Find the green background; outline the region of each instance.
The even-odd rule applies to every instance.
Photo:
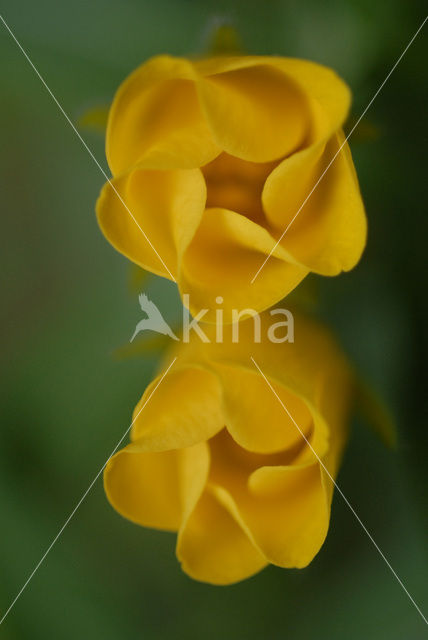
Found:
[[[1,352],[2,362],[0,456],[0,610],[5,611],[128,426],[132,409],[156,368],[157,355],[120,360],[114,352],[127,342],[140,315],[135,292],[129,285],[131,266],[104,241],[95,222],[94,203],[104,178],[6,30],[0,24],[1,118]],[[174,535],[142,529],[122,519],[107,503],[99,479],[3,624],[0,636],[7,639],[250,638],[417,640],[427,636],[424,622],[340,496],[335,495],[329,538],[308,569],[288,571],[271,567],[251,579],[227,588],[196,583],[182,573],[174,557]],[[318,313],[329,321],[366,379],[379,390],[393,411],[400,431],[398,451],[387,450],[366,426],[356,420],[338,483],[417,603],[427,612],[427,424],[423,409],[426,393],[424,345],[426,338],[426,174],[422,171],[426,140],[426,36],[421,33],[368,112],[367,120],[378,134],[364,141],[361,129],[350,139],[369,219],[369,242],[362,261],[353,272],[334,279],[313,278],[319,294]],[[215,16],[232,18],[247,51],[305,57],[333,66],[353,88],[355,116],[359,116],[424,18],[423,5],[406,0],[207,2],[184,1],[6,1],[1,13],[74,123],[86,109],[111,100],[115,88],[132,69],[152,54],[167,53],[182,55],[202,50]],[[143,285],[170,320],[180,307],[174,286],[153,278]],[[103,136],[82,129],[82,135],[104,167]]]

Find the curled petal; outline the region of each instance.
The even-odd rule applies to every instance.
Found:
[[[104,486],[106,494],[111,504],[120,514],[134,522],[143,526],[173,531],[177,531],[180,525],[182,508],[179,490],[179,459],[180,453],[176,451],[167,451],[154,453],[145,451],[141,452],[135,444],[131,444],[112,457],[107,464],[104,473]]]
[[[230,584],[246,578],[259,571],[267,564],[266,560],[253,544],[240,524],[222,502],[220,498],[225,492],[218,488],[209,485],[202,495],[195,508],[179,532],[177,544],[177,556],[181,563],[184,571],[193,578],[209,583],[221,585]]]
[[[281,72],[287,78],[288,82],[297,85],[305,98],[305,109],[309,124],[308,137],[306,143],[313,144],[327,138],[342,126],[348,114],[351,100],[351,93],[345,82],[331,69],[317,63],[301,59],[269,56],[239,56],[231,57],[223,56],[199,61],[193,65],[198,73],[205,77],[218,76],[232,72],[245,71],[259,66],[268,67]]]
[[[139,451],[163,451],[188,447],[208,439],[224,427],[224,417],[222,409],[222,392],[220,384],[215,374],[201,367],[193,366],[173,370],[167,374],[158,386],[159,378],[155,379],[148,387],[134,410],[134,417],[131,435],[132,440],[138,442]],[[156,386],[156,393],[152,392]]]
[[[223,384],[227,428],[234,440],[242,447],[249,451],[261,453],[271,453],[288,449],[294,446],[302,440],[301,431],[309,438],[313,423],[312,416],[305,402],[291,391],[278,384],[273,384],[276,392],[290,413],[288,414],[265,381],[257,371],[247,370],[225,365],[216,366]],[[291,414],[299,427],[290,419]]]
[[[275,247],[276,241],[268,231],[256,223],[233,211],[213,208],[207,209],[193,240],[183,257],[182,269],[178,283],[182,293],[189,293],[192,313],[196,314],[201,308],[207,307],[209,311],[203,318],[212,322],[215,318],[216,297],[223,297],[224,321],[231,322],[231,309],[265,308],[275,303],[296,286],[308,273],[307,268],[296,264],[290,254],[280,246]],[[266,264],[261,277],[251,283],[251,278],[272,249],[272,256]]]
[[[97,216],[101,230],[114,247],[138,265],[155,273],[171,279],[176,278],[179,259],[190,242],[203,215],[206,197],[206,186],[201,172],[196,169],[192,170],[156,171],[137,167],[103,187],[96,206]]]
[[[239,504],[242,515],[258,546],[263,552],[269,562],[284,567],[302,568],[310,562],[319,550],[327,533],[330,514],[329,499],[323,485],[319,465],[315,463],[303,466],[267,467],[257,469],[249,479],[248,494],[241,497]]]
[[[267,162],[289,154],[297,148],[304,140],[309,128],[307,105],[304,95],[295,81],[270,65],[266,64],[232,70],[207,76],[198,82],[198,92],[216,143],[226,152],[241,159],[257,162]]]
[[[312,147],[284,161],[271,173],[266,182],[263,193],[263,201],[267,217],[276,228],[286,232],[281,241],[281,246],[289,252],[298,263],[319,274],[331,276],[352,269],[360,258],[366,242],[367,223],[363,204],[348,145],[344,141],[343,132],[333,136],[322,151],[321,145]]]
[[[141,161],[152,169],[196,168],[212,160],[220,151],[215,142],[200,106],[194,82],[195,72],[191,63],[184,59],[161,56],[154,58],[134,71],[119,88],[112,105],[108,122],[106,144],[106,154],[113,175],[119,175]]]
[[[351,100],[350,90],[343,80],[331,69],[319,64],[305,60],[290,58],[279,58],[273,57],[270,63],[292,79],[298,84],[308,100],[311,117],[311,129],[309,141],[312,144],[326,139],[342,126],[348,114]]]

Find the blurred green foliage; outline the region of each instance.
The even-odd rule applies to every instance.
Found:
[[[1,355],[4,373],[1,388],[0,476],[1,532],[0,555],[0,608],[6,609],[129,424],[131,411],[156,368],[156,352],[148,352],[143,358],[121,359],[114,355],[127,341],[139,315],[128,263],[106,243],[96,225],[93,205],[104,179],[5,29],[0,27],[2,228]],[[331,528],[327,542],[310,567],[300,572],[271,568],[245,582],[224,589],[196,583],[182,574],[173,554],[174,536],[140,528],[120,518],[108,505],[99,479],[3,624],[0,637],[12,639],[158,638],[292,638],[417,640],[426,636],[424,623],[339,495],[335,495]],[[426,37],[421,33],[367,114],[379,137],[352,147],[369,218],[369,243],[361,264],[351,273],[335,279],[317,279],[322,316],[333,326],[364,378],[384,396],[397,419],[399,431],[398,451],[386,450],[370,432],[356,422],[339,479],[340,486],[417,602],[427,611],[426,453],[428,441],[423,405],[426,393],[424,343],[426,332],[426,179],[423,169],[426,139]],[[349,82],[354,94],[354,115],[360,114],[423,19],[422,3],[404,0],[250,1],[124,0],[3,2],[2,14],[73,121],[87,109],[108,102],[125,75],[146,58],[157,53],[194,54],[205,48],[211,24],[224,17],[234,23],[248,52],[300,56],[331,65]],[[152,277],[142,284],[173,322],[180,306],[174,286]],[[85,129],[83,136],[105,167],[102,137]]]

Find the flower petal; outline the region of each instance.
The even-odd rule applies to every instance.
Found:
[[[109,165],[114,175],[120,174],[141,161],[145,161],[146,166],[155,169],[188,168],[198,167],[213,159],[220,151],[213,138],[200,106],[194,82],[196,76],[192,65],[188,60],[166,56],[160,56],[150,60],[132,73],[120,87],[114,99],[110,112],[107,129],[106,152]]]
[[[200,76],[205,77],[256,66],[257,65],[269,65],[272,58],[269,56],[262,56],[246,55],[235,56],[219,55],[200,59],[193,62],[194,68]]]
[[[206,486],[208,478],[210,466],[210,451],[207,442],[200,442],[192,446],[180,450],[180,488],[181,502],[183,506],[182,512],[181,529],[184,527],[187,520],[192,513]]]
[[[250,530],[257,544],[271,563],[288,568],[302,568],[308,564],[320,549],[328,530],[330,511],[329,499],[324,488],[318,463],[303,466],[265,467],[254,472],[250,478],[247,496],[240,496],[238,503],[242,516]]]
[[[303,439],[300,430],[309,438],[313,424],[312,416],[304,401],[291,391],[274,382],[272,386],[299,426],[299,430],[285,410],[271,389],[257,370],[253,371],[226,365],[216,365],[216,369],[219,373],[223,386],[226,417],[226,426],[233,439],[242,447],[250,451],[261,453],[271,453],[291,448]]]
[[[140,525],[161,529],[177,531],[181,520],[181,504],[179,492],[179,452],[169,451],[153,453],[147,452],[140,452],[135,445],[131,444],[119,452],[108,461],[104,473],[104,486],[107,497],[114,508],[123,516]]]
[[[267,219],[274,229],[282,232],[293,219],[319,177],[319,165],[325,149],[325,142],[323,141],[298,152],[287,158],[277,165],[268,176],[263,187],[262,196],[263,207]]]
[[[201,367],[193,366],[174,370],[168,373],[159,385],[160,376],[149,385],[135,409],[131,437],[133,441],[138,441],[139,451],[162,451],[187,447],[210,438],[224,426],[224,416],[222,408],[222,390],[216,375]]]
[[[198,92],[216,143],[226,152],[236,157],[255,162],[267,162],[289,154],[302,144],[309,129],[309,123],[306,99],[298,84],[279,70],[266,63],[227,71],[206,76],[198,82]]]
[[[139,167],[103,186],[96,206],[97,216],[102,232],[115,248],[141,267],[168,278],[176,277],[180,257],[192,238],[203,214],[206,197],[206,186],[201,172],[197,170],[154,171]]]
[[[320,145],[308,149],[282,162],[270,175],[265,184],[263,195],[263,201],[267,217],[276,228],[284,232],[291,223],[280,244],[301,264],[319,274],[333,276],[343,270],[347,271],[354,267],[360,258],[366,242],[367,224],[363,205],[348,145],[344,141],[344,134],[336,134],[328,143],[322,155]]]
[[[341,127],[346,119],[349,110],[351,99],[350,90],[343,80],[331,69],[319,64],[305,60],[290,58],[272,57],[270,63],[296,82],[301,88],[308,101],[312,123],[310,139],[311,143],[324,140]]]
[[[267,563],[263,556],[252,543],[244,530],[237,521],[219,500],[215,488],[208,486],[184,526],[180,531],[177,543],[177,556],[181,563],[184,571],[193,578],[205,582],[221,585],[230,584],[246,578],[261,570]]]
[[[265,258],[274,247],[276,242],[267,230],[256,223],[233,211],[213,208],[206,210],[194,238],[183,257],[182,271],[178,283],[182,294],[188,293],[190,297],[191,311],[195,316],[200,309],[207,308],[208,312],[203,319],[207,321],[215,321],[216,296],[223,297],[224,322],[232,322],[231,309],[242,310],[249,307],[259,311],[272,305],[286,295],[308,274],[306,267],[290,263],[294,260],[281,246],[276,247],[258,278],[251,284],[251,279]]]

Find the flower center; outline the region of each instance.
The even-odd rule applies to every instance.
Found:
[[[265,215],[263,209],[261,196],[265,182],[268,176],[280,161],[276,161],[264,163],[255,163],[239,159],[224,152],[202,168],[207,187],[207,208],[222,208],[234,211],[260,224],[265,223]]]
[[[292,464],[295,459],[302,451],[306,444],[306,440],[302,437],[291,447],[276,453],[264,454],[248,451],[236,443],[225,427],[219,433],[209,440],[211,455],[210,477],[212,481],[226,487],[236,482],[245,484],[252,472],[263,466],[279,466]],[[312,427],[305,437],[310,438]]]

